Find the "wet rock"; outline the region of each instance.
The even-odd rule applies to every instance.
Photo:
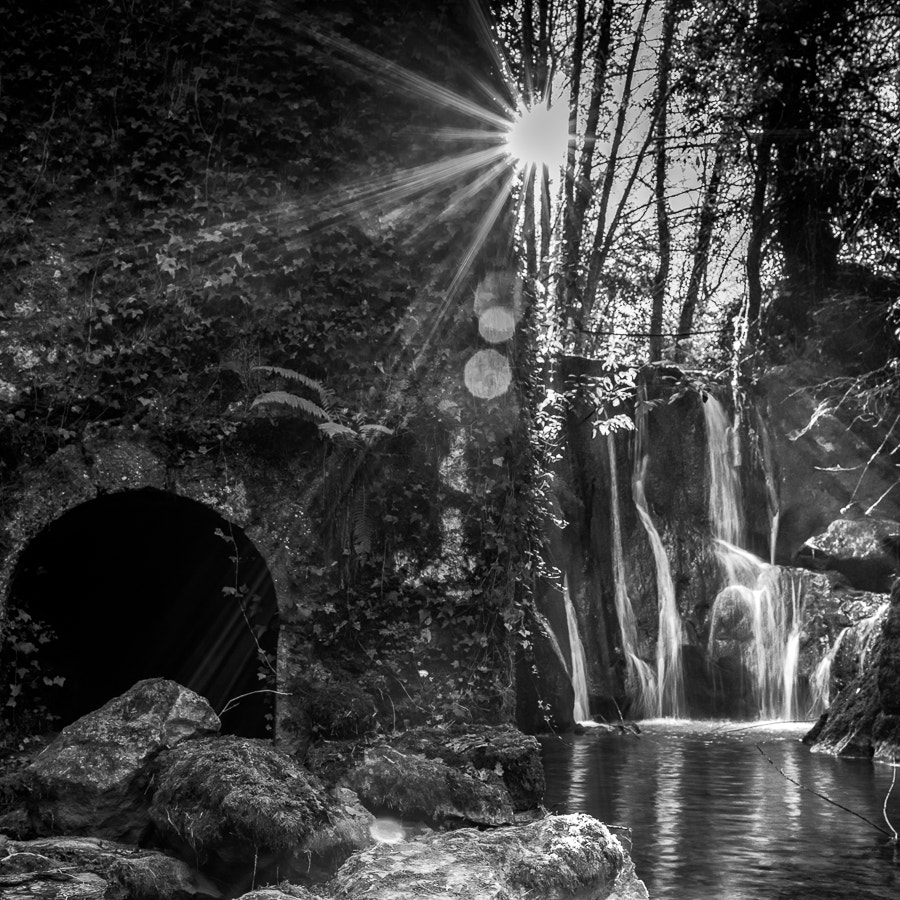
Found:
[[[314,894],[301,886],[288,884],[280,884],[277,888],[273,887],[260,888],[241,895],[237,900],[325,900],[325,895],[320,893]]]
[[[431,836],[413,842],[374,847],[349,859],[328,887],[342,900],[408,900],[420,897],[439,897],[445,900],[525,900],[529,898],[566,898],[636,900],[649,897],[645,887],[636,875],[630,857],[604,825],[588,815],[550,816],[528,825],[485,831],[467,829]]]
[[[818,723],[813,730],[817,732],[811,739],[811,750],[817,752],[849,757],[869,757],[873,756],[872,727],[881,707],[873,668],[869,667],[834,698],[823,724]]]
[[[483,726],[469,725],[444,728],[417,728],[409,730],[390,743],[394,748],[405,753],[416,753],[462,770],[492,773],[499,777],[509,792],[515,812],[536,808],[543,798],[545,783],[539,743],[533,736],[528,736],[511,726]]]
[[[103,879],[90,873],[74,873],[55,870],[51,871],[12,875],[0,875],[0,897],[6,900],[63,900],[105,900],[108,885]]]
[[[157,900],[185,900],[202,897],[219,898],[221,893],[215,885],[186,863],[155,850],[145,850],[129,845],[87,837],[55,837],[24,842],[10,841],[2,852],[7,853],[0,861],[0,896],[6,897],[3,878],[13,882],[13,876],[29,873],[36,877],[18,881],[17,890],[40,891],[33,896],[70,896],[69,890],[74,888],[77,896],[94,896],[93,892],[81,893],[91,886],[97,888],[106,900],[124,900],[131,897],[153,898]],[[55,887],[58,893],[42,893]]]
[[[138,682],[129,691],[66,727],[22,773],[16,797],[0,820],[0,828],[16,825],[17,833],[38,836],[58,834],[82,835],[136,842],[149,823],[147,790],[150,779],[150,765],[161,751],[178,746],[182,742],[219,731],[219,719],[206,701],[193,692],[172,681],[158,678]]]
[[[438,760],[412,754],[405,754],[385,745],[367,749],[361,762],[344,776],[342,783],[357,793],[364,806],[375,813],[388,813],[399,817],[425,821],[437,827],[457,827],[465,825],[505,825],[514,823],[513,805],[509,792],[497,776],[484,780],[451,767]]]
[[[863,590],[877,592],[887,592],[894,577],[900,573],[900,522],[890,520],[861,517],[857,518],[842,518],[831,522],[826,531],[809,539],[798,554],[798,561],[810,567],[821,567],[837,571],[846,576],[854,587]]]
[[[867,652],[867,660],[861,667],[861,671],[836,697],[823,722],[819,722],[807,738],[815,751],[847,756],[872,756],[876,759],[895,763],[900,762],[900,579],[894,585],[889,608],[882,624]]]
[[[180,852],[195,855],[213,872],[232,881],[253,872],[332,870],[351,853],[370,844],[369,826],[371,818],[348,793],[328,794],[317,778],[264,741],[230,736],[197,740],[182,745],[161,757],[156,791],[150,811],[159,838]]]

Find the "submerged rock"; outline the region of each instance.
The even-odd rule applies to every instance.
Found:
[[[192,741],[161,756],[157,785],[150,812],[160,837],[178,851],[194,853],[213,870],[230,878],[239,870],[249,875],[253,869],[306,872],[316,866],[332,869],[352,852],[370,844],[369,826],[372,819],[349,792],[329,794],[314,776],[264,741],[230,736]]]
[[[0,853],[0,893],[1,897],[101,897],[105,900],[124,900],[131,897],[152,898],[156,900],[185,900],[202,897],[217,898],[222,894],[215,885],[186,863],[155,850],[145,850],[129,845],[87,837],[55,837],[23,842],[9,841]]]
[[[206,700],[175,682],[157,677],[136,683],[130,690],[66,727],[21,774],[19,794],[10,805],[14,807],[0,818],[0,828],[14,827],[18,833],[41,836],[57,834],[86,835],[135,843],[149,823],[147,790],[150,778],[149,766],[159,753],[191,739],[218,732],[221,723]]]
[[[491,826],[511,824],[515,821],[512,800],[505,786],[496,776],[488,780],[482,780],[436,760],[413,754],[404,754],[390,747],[380,746],[365,751],[362,761],[344,775],[343,783],[357,793],[364,806],[376,813],[386,812],[402,818],[425,821],[438,827],[457,827],[465,825]]]
[[[529,900],[533,898],[595,900],[640,900],[648,897],[645,886],[636,876],[630,856],[603,824],[588,815],[550,816],[532,824],[486,831],[467,829],[430,836],[414,842],[375,847],[351,857],[327,887],[339,900],[410,900],[422,897],[439,897],[445,900]]]

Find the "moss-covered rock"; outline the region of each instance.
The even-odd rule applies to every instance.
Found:
[[[335,740],[348,739],[365,735],[373,731],[377,724],[375,700],[359,686],[352,683],[325,683],[313,686],[309,689],[307,710],[310,720],[312,732],[315,737]]]
[[[539,743],[533,736],[528,736],[511,726],[458,725],[447,728],[414,728],[391,741],[391,745],[402,752],[420,754],[463,770],[494,773],[501,779],[511,796],[514,810],[518,812],[536,808],[543,798],[545,783]]]
[[[449,900],[525,900],[529,898],[596,900],[639,900],[648,896],[626,851],[602,823],[585,814],[549,817],[528,825],[485,831],[466,829],[431,836],[414,842],[375,847],[354,856],[343,865],[328,887],[339,900],[407,900],[422,897],[438,897]]]
[[[86,885],[103,886],[100,895],[107,900],[123,900],[134,897],[156,900],[182,900],[193,897],[219,898],[222,894],[216,886],[188,864],[156,850],[146,850],[130,845],[87,837],[55,837],[23,842],[10,841],[0,849],[0,879],[17,875],[43,873],[43,879],[33,878],[19,884],[19,890],[36,890],[42,881],[51,884],[54,880],[60,888],[59,896],[71,896],[65,889],[69,886],[84,890]],[[8,896],[0,882],[0,896]]]
[[[309,871],[312,867],[335,867],[352,852],[370,844],[369,817],[350,795],[329,794],[317,778],[264,741],[237,737],[223,737],[190,742],[162,756],[150,815],[161,838],[178,850],[195,854],[216,872],[225,871],[230,878],[236,869],[249,872],[255,867],[264,872],[275,866],[283,872]]]
[[[0,817],[0,828],[8,828],[11,821],[16,823],[19,836],[82,835],[135,842],[149,824],[147,791],[151,765],[157,754],[198,736],[214,734],[219,728],[219,719],[207,702],[192,691],[172,681],[158,678],[143,680],[96,711],[67,726],[19,776],[20,791],[14,791]]]
[[[357,793],[364,806],[376,813],[388,813],[404,818],[423,820],[438,827],[458,827],[468,825],[494,826],[514,823],[514,812],[510,794],[496,774],[486,773],[483,779],[451,767],[437,760],[414,754],[405,754],[385,745],[365,750],[363,760],[344,776],[341,782]]]

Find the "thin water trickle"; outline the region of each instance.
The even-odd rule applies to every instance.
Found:
[[[682,652],[683,632],[670,565],[662,540],[649,509],[645,491],[645,480],[649,460],[646,391],[642,386],[639,390],[635,435],[635,464],[632,482],[632,495],[639,518],[648,536],[654,560],[658,602],[658,632],[656,652],[656,715],[680,718],[685,712],[684,682]]]
[[[851,629],[844,627],[839,633],[833,644],[823,656],[814,670],[810,678],[811,700],[811,711],[813,715],[818,715],[829,707],[830,700],[831,678],[833,664],[844,638]]]
[[[656,676],[652,669],[639,655],[637,625],[634,610],[627,587],[621,525],[619,487],[615,450],[615,436],[611,433],[606,437],[610,471],[610,501],[612,521],[612,542],[614,597],[626,667],[626,694],[631,702],[635,714],[650,714],[657,710],[658,700]]]
[[[590,721],[590,715],[586,673],[586,659],[582,640],[579,632],[576,613],[571,598],[565,578],[562,591],[564,599],[570,649],[570,664],[569,671],[574,693],[573,717],[576,722],[583,722]]]

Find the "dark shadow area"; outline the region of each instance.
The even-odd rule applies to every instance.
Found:
[[[274,670],[277,633],[275,590],[266,563],[242,531],[202,504],[150,488],[100,497],[75,508],[50,524],[29,543],[17,563],[10,592],[10,609],[23,609],[54,631],[56,637],[40,648],[41,668],[49,676],[64,676],[64,686],[46,688],[46,704],[60,727],[97,708],[144,677],[170,677],[207,698],[218,714],[238,695],[275,687],[273,673],[261,658],[260,647]],[[223,731],[254,737],[265,736],[272,720],[272,693],[246,697],[222,715]]]

